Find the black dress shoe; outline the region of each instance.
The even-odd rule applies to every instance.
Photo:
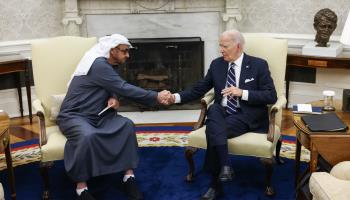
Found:
[[[234,175],[234,173],[233,169],[229,166],[223,166],[221,169],[219,176],[219,180],[222,182],[224,182],[231,181]]]
[[[88,190],[84,190],[78,197],[77,200],[95,200],[95,198],[90,194]]]
[[[143,199],[143,195],[141,191],[139,190],[137,185],[136,182],[135,178],[131,177],[129,178],[128,178],[126,182],[123,183],[123,187],[126,194],[128,198],[128,200],[141,200]]]
[[[222,189],[216,189],[212,187],[210,187],[206,193],[199,199],[202,200],[214,200],[218,198],[218,197],[222,195]]]

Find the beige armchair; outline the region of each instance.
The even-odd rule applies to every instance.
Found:
[[[310,191],[313,196],[313,200],[350,200],[350,161],[344,161],[335,165],[332,169],[330,173],[322,172],[313,172],[310,178],[309,185]]]
[[[5,200],[4,194],[4,190],[2,185],[0,182],[0,200]]]
[[[288,46],[286,40],[274,39],[250,34],[245,36],[246,41],[245,50],[246,53],[267,60],[272,77],[277,91],[278,99],[276,103],[269,108],[269,129],[267,134],[262,134],[251,132],[242,135],[228,140],[229,153],[233,155],[239,155],[259,157],[266,168],[266,187],[265,194],[270,196],[274,194],[274,191],[271,184],[271,180],[272,176],[274,159],[274,151],[277,145],[276,158],[279,163],[283,163],[279,158],[279,150],[281,146],[280,135],[280,131],[282,116],[282,107],[286,104],[286,99],[284,95],[284,82],[286,65],[287,51]],[[204,124],[207,110],[214,98],[214,94],[213,91],[209,91],[201,101],[202,107],[199,119],[192,132],[188,136],[188,146],[185,153],[189,166],[189,173],[186,178],[187,181],[192,181],[194,173],[194,164],[192,156],[196,152],[197,148],[206,149],[205,125]]]
[[[67,84],[70,79],[72,74],[83,55],[88,50],[97,42],[96,38],[87,38],[67,36],[45,39],[37,41],[32,44],[32,56],[33,74],[35,85],[35,90],[37,98],[33,103],[33,107],[39,117],[40,135],[40,143],[41,157],[40,168],[44,183],[43,199],[49,199],[49,190],[48,167],[52,166],[54,161],[63,159],[64,151],[64,146],[66,142],[65,136],[60,132],[58,127],[55,123],[55,118],[61,104],[56,101],[52,102],[52,99],[57,99],[57,96],[63,97],[67,90]]]

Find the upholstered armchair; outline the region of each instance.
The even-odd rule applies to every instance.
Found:
[[[4,195],[4,190],[2,185],[0,182],[0,200],[5,200]]]
[[[286,104],[286,99],[284,95],[284,82],[286,65],[287,51],[288,46],[286,40],[276,39],[251,34],[249,35],[245,35],[246,42],[245,47],[245,52],[250,55],[262,58],[267,60],[272,77],[277,91],[278,99],[274,105],[269,106],[269,129],[267,134],[249,132],[238,137],[234,138],[228,140],[228,145],[229,153],[233,155],[253,156],[260,158],[266,169],[266,187],[265,194],[269,196],[273,195],[274,191],[271,182],[274,160],[274,151],[277,146],[276,155],[277,162],[282,163],[282,162],[279,158],[279,150],[281,146],[280,133],[282,114],[282,107]],[[186,158],[189,164],[189,172],[186,178],[187,181],[192,181],[194,174],[194,164],[192,156],[196,152],[197,148],[206,149],[206,141],[205,130],[206,126],[204,125],[207,109],[211,104],[214,98],[214,93],[212,89],[204,97],[201,101],[201,111],[199,119],[195,126],[193,131],[188,135],[188,145],[185,152]]]
[[[67,36],[38,40],[32,44],[32,56],[33,74],[35,85],[35,90],[37,99],[33,102],[33,107],[36,112],[39,119],[39,124],[41,159],[40,166],[41,174],[43,178],[44,186],[43,199],[49,199],[49,187],[48,168],[53,165],[53,161],[62,160],[64,153],[64,146],[66,142],[65,136],[60,132],[58,127],[55,122],[59,109],[61,103],[67,90],[67,83],[71,80],[71,76],[80,60],[86,51],[90,49],[97,41],[96,38],[87,38]]]
[[[350,199],[350,161],[344,161],[335,165],[329,173],[325,172],[313,172],[310,178],[309,185],[310,191],[313,196],[313,200],[346,200]]]

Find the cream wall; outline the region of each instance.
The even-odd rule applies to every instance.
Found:
[[[0,41],[17,40],[30,39],[56,36],[64,34],[63,30],[63,26],[61,22],[63,14],[63,8],[64,0],[0,0]]]
[[[315,32],[313,28],[313,19],[316,12],[323,8],[329,8],[337,14],[338,18],[338,26],[333,35],[340,35],[342,30],[348,13],[350,9],[350,0],[272,0],[235,0],[240,6],[242,14],[242,20],[239,22],[240,30],[244,32],[263,32],[276,33],[299,34],[314,34]]]

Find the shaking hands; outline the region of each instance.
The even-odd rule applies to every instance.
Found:
[[[175,103],[175,95],[171,93],[171,92],[167,90],[162,90],[164,91],[158,92],[158,94],[157,99],[160,104],[165,105],[170,105]]]

